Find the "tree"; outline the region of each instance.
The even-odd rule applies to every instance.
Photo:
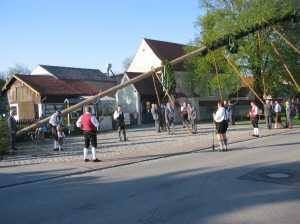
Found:
[[[262,51],[260,51],[257,31],[239,39],[235,34],[248,27],[255,25],[258,21],[269,20],[286,14],[300,8],[298,1],[290,0],[266,0],[262,1],[248,0],[199,0],[200,8],[206,8],[207,12],[204,16],[197,18],[196,27],[201,27],[201,31],[197,37],[189,44],[197,47],[208,46],[213,42],[217,42],[221,38],[228,37],[229,42],[228,46],[220,48],[230,59],[236,66],[243,76],[253,76],[255,79],[254,89],[262,96],[263,90],[262,68],[264,68],[264,75],[266,82],[267,94],[274,96],[288,92],[298,92],[290,77],[272,48],[268,40],[273,41],[280,53],[283,60],[288,63],[288,66],[299,83],[300,79],[299,66],[300,59],[299,55],[268,27],[260,30],[261,37]],[[186,65],[191,74],[197,74],[194,80],[200,82],[202,92],[205,92],[205,86],[209,85],[212,88],[216,89],[217,83],[213,59],[212,51],[208,51],[204,58],[200,56],[194,57],[188,60]],[[219,68],[222,90],[228,93],[240,86],[240,82],[239,78],[228,63],[224,59],[219,50],[215,50],[215,56]],[[286,21],[276,25],[276,29],[280,32],[299,49],[300,45],[298,38],[300,31],[300,27],[298,22],[290,21]],[[192,47],[187,47],[185,51],[190,52]]]
[[[29,75],[31,71],[30,70],[28,67],[29,66],[26,66],[21,63],[14,63],[16,64],[12,67],[9,67],[7,73],[8,76],[10,76],[14,74],[24,74]]]
[[[123,64],[124,71],[127,71],[130,66],[132,62],[134,57],[132,56],[130,57],[126,57],[128,58],[124,59]]]
[[[166,66],[165,67],[162,72],[163,82],[164,85],[169,92],[173,93],[175,90],[176,86],[176,82],[174,74],[174,72],[170,63],[168,60],[163,60],[161,64],[162,65]]]

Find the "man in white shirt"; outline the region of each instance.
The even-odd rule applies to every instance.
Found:
[[[223,151],[227,151],[227,147],[228,141],[226,134],[228,126],[228,111],[225,109],[224,104],[223,102],[219,102],[218,105],[218,109],[216,113],[213,113],[213,117],[215,121],[216,128],[216,132],[218,140],[220,147],[219,152]]]
[[[52,126],[52,135],[54,138],[54,151],[56,151],[61,150],[62,152],[61,146],[60,146],[58,142],[57,127],[59,126],[60,128],[63,127],[63,119],[61,115],[61,111],[58,110],[52,115],[49,121],[49,122]]]
[[[275,105],[274,109],[275,115],[275,127],[273,128],[277,129],[275,128],[279,128],[278,125],[279,123],[283,129],[284,127],[283,123],[282,125],[281,116],[281,107],[278,101],[275,101]]]
[[[122,141],[121,136],[121,131],[123,131],[124,141],[125,141],[129,140],[126,137],[126,133],[125,118],[123,110],[122,111],[122,106],[120,105],[118,105],[118,107],[116,111],[115,111],[113,116],[114,118],[117,122],[118,133],[119,135],[119,140]]]
[[[91,143],[92,147],[92,150],[93,162],[100,162],[102,161],[96,158],[97,138],[97,127],[99,127],[99,123],[96,118],[96,117],[91,114],[92,108],[88,106],[88,107],[85,108],[86,113],[84,114],[77,120],[76,125],[83,130],[84,130],[84,139],[85,143],[83,151],[84,155],[84,159],[87,163],[89,160],[87,156],[88,152],[88,149]],[[100,122],[105,118],[102,115]]]

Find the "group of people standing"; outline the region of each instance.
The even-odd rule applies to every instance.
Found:
[[[159,108],[157,104],[152,104],[151,107],[151,111],[153,119],[155,122],[155,126],[156,130],[158,133],[165,130],[169,132],[170,136],[175,134],[175,120],[174,114],[175,116],[175,110],[171,107],[171,103],[167,103],[166,106],[162,103]],[[181,111],[182,117],[184,122],[189,123],[191,124],[192,128],[192,134],[196,134],[197,130],[196,121],[197,117],[197,113],[196,108],[191,105],[191,103],[186,104],[184,101],[182,108],[181,106]]]
[[[283,125],[281,119],[282,107],[277,99],[274,105],[273,100],[266,100],[266,104],[264,106],[264,115],[266,120],[266,124],[268,129],[285,128],[292,128],[292,120],[296,115],[298,119],[299,118],[299,114],[300,104],[299,98],[297,98],[297,100],[293,98],[291,101],[292,102],[286,101],[285,105],[286,105],[285,111],[286,117],[286,123],[287,124]],[[274,127],[272,125],[273,122],[275,122]]]
[[[281,116],[282,108],[278,101],[276,100],[274,105],[272,100],[266,100],[266,104],[264,106],[264,114],[266,121],[267,129],[278,128],[292,128],[292,120],[296,114],[299,119],[300,102],[298,98],[286,102],[286,125],[283,125],[281,121]],[[85,113],[77,120],[76,125],[84,131],[84,146],[83,153],[85,162],[89,162],[88,155],[88,148],[92,145],[92,150],[93,162],[98,162],[102,161],[96,158],[97,138],[97,129],[104,118],[102,115],[99,122],[91,113],[92,108],[88,106],[85,109]],[[226,135],[228,124],[235,125],[234,119],[235,109],[235,105],[230,101],[219,102],[217,111],[213,113],[213,117],[217,136],[220,147],[219,151],[227,151],[228,141]],[[155,123],[156,130],[158,133],[165,130],[171,135],[175,134],[175,121],[174,119],[175,111],[168,102],[166,106],[162,103],[158,108],[158,104],[152,104],[151,112]],[[49,121],[52,127],[52,131],[54,139],[54,151],[62,151],[62,139],[64,135],[62,131],[63,126],[63,119],[61,115],[61,111],[56,111],[51,117]],[[196,122],[197,118],[197,113],[196,108],[189,103],[184,102],[181,107],[181,111],[183,123],[184,126],[190,124],[192,128],[192,133],[197,134],[197,126]],[[113,116],[117,123],[117,127],[120,141],[122,141],[121,133],[123,133],[123,141],[128,141],[126,134],[125,116],[121,105],[119,105]],[[258,117],[258,108],[254,102],[251,102],[251,107],[249,114],[254,129],[253,132],[253,136],[259,137]],[[11,148],[16,150],[14,144],[17,131],[16,120],[14,119],[15,111],[11,110],[8,125],[11,131]],[[272,124],[275,119],[275,125],[273,128]]]

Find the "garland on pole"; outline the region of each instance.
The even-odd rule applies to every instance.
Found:
[[[167,60],[163,60],[161,64],[162,65],[164,65],[164,68],[162,72],[162,80],[163,84],[167,90],[168,91],[172,93],[175,92],[176,84],[176,82],[173,69],[172,68],[171,63]]]

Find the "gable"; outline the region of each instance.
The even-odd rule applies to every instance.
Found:
[[[180,44],[177,44],[169,42],[146,39],[143,39],[141,44],[130,66],[127,71],[130,72],[146,72],[151,70],[151,66],[156,67],[160,66],[162,61],[166,59],[169,61],[171,61],[184,55],[185,54],[183,49],[184,45]],[[183,62],[181,62],[172,66],[174,70],[185,70]]]
[[[151,67],[157,67],[161,65],[161,59],[157,56],[146,42],[145,39],[143,39],[137,52],[131,64],[127,70],[127,72],[134,72],[143,73],[148,71],[151,70]]]

